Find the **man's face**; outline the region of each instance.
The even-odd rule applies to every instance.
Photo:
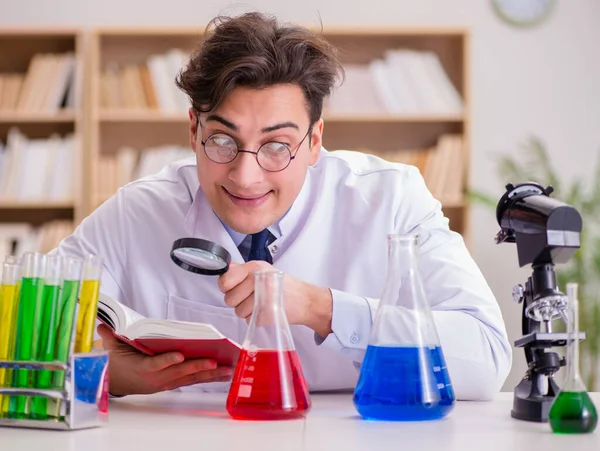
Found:
[[[297,85],[281,84],[262,89],[237,88],[226,97],[219,107],[210,113],[200,115],[200,128],[196,127],[196,113],[190,109],[190,129],[191,145],[196,154],[199,182],[213,209],[222,221],[234,230],[246,234],[255,233],[273,224],[285,214],[295,200],[303,185],[309,165],[316,164],[321,147],[323,123],[319,120],[306,137],[310,124],[306,103],[302,90]],[[239,149],[255,152],[264,144],[270,142],[286,144],[294,158],[285,169],[279,172],[268,172],[259,165],[255,154],[239,152],[234,160],[225,164],[217,163],[208,158],[201,142],[215,134],[223,134],[231,137]]]

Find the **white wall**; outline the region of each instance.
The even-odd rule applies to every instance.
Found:
[[[375,25],[445,25],[468,26],[472,28],[472,86],[473,154],[471,171],[473,186],[485,189],[499,197],[506,181],[497,179],[493,156],[500,152],[512,152],[529,133],[539,135],[548,144],[554,162],[569,180],[589,173],[591,161],[600,145],[600,0],[557,1],[557,7],[548,21],[536,29],[518,30],[504,24],[494,15],[489,0],[386,0],[377,8],[362,0],[305,0],[301,1],[262,0],[239,5],[227,11],[239,12],[252,7],[277,14],[284,19],[314,25],[320,16],[325,26],[362,24]],[[229,6],[228,2],[181,0],[89,0],[0,0],[0,26],[67,25],[81,27],[108,25],[189,25],[202,27],[212,16]],[[525,281],[530,271],[517,268],[516,249],[511,245],[495,246],[492,240],[498,228],[492,212],[477,207],[473,213],[474,255],[497,296],[507,321],[511,341],[520,335],[520,307],[512,303],[510,294],[513,284]],[[504,388],[510,391],[525,372],[523,353],[517,349],[512,372]]]

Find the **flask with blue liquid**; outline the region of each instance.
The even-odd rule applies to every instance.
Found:
[[[354,394],[354,405],[364,419],[395,421],[410,421],[439,419],[447,415],[454,407],[455,397],[431,310],[427,302],[419,270],[418,255],[418,235],[400,235],[390,234],[388,238],[388,269],[386,282],[372,328],[369,342]]]

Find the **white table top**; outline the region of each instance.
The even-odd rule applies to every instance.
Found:
[[[0,449],[83,451],[158,450],[174,451],[191,450],[200,451],[225,450],[238,451],[363,450],[447,451],[456,450],[514,451],[527,450],[559,451],[600,450],[600,428],[591,434],[571,435],[554,435],[548,424],[523,422],[511,418],[512,393],[502,393],[492,402],[458,402],[448,417],[439,421],[406,423],[365,421],[360,418],[354,408],[351,394],[312,394],[312,410],[305,419],[270,422],[238,421],[230,418],[225,409],[226,394],[194,394],[189,393],[164,393],[147,396],[132,396],[110,401],[109,426],[79,431],[55,431],[14,428],[0,428]],[[591,395],[596,406],[600,408],[600,392]]]

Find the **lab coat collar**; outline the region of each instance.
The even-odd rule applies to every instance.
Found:
[[[306,217],[305,212],[308,207],[309,209],[308,203],[310,187],[311,183],[310,182],[311,173],[309,169],[307,173],[306,178],[300,192],[290,208],[282,218],[270,229],[277,239],[282,238],[287,240],[294,230],[302,227],[302,223],[301,218]]]
[[[317,168],[320,159],[328,152],[322,146],[318,160],[314,166],[309,166],[304,183],[300,192],[292,205],[288,211],[277,224],[279,235],[275,234],[276,238],[283,237],[288,243],[295,239],[300,232],[309,216],[309,210],[311,209],[317,194],[313,188],[317,176],[313,172],[321,170]]]

